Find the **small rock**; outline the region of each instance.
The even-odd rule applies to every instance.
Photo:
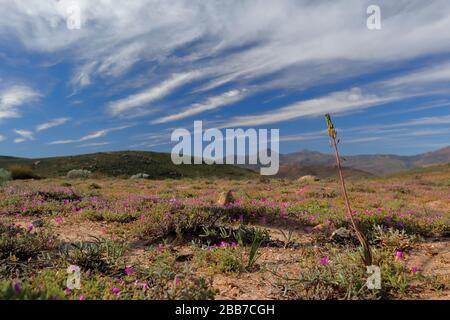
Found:
[[[313,227],[311,231],[314,232],[321,232],[328,231],[331,227],[331,223],[329,222],[324,222],[324,223],[317,225],[314,227]]]
[[[39,220],[32,221],[32,224],[33,226],[38,228],[46,226],[45,225],[45,221],[41,219],[37,219]]]
[[[89,189],[93,190],[94,189],[99,189],[103,188],[98,184],[96,183],[92,183],[89,185]]]
[[[144,173],[140,173],[136,174],[130,177],[130,179],[134,180],[141,179],[149,179],[150,176],[148,174]]]
[[[236,200],[234,194],[232,190],[231,190],[226,193],[226,195],[223,191],[219,197],[217,204],[223,206],[227,206],[236,202]]]
[[[331,240],[339,242],[339,241],[348,240],[352,238],[352,234],[351,234],[350,230],[347,229],[342,227],[334,231],[331,236]]]
[[[319,181],[321,180],[317,177],[312,175],[305,175],[307,176],[303,176],[298,179],[299,182],[314,182]]]

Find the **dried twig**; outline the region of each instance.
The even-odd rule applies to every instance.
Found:
[[[354,229],[360,243],[362,247],[362,258],[365,265],[368,266],[372,265],[372,255],[370,247],[366,237],[360,227],[358,221],[355,220],[353,216],[351,207],[346,188],[340,156],[338,148],[337,134],[330,116],[331,115],[327,114],[325,116],[327,123],[327,127],[330,138],[330,142],[335,151],[341,186],[346,205],[347,211],[348,216]]]

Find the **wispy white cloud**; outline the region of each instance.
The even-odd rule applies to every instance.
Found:
[[[130,140],[134,142],[129,147],[136,148],[151,148],[157,146],[167,145],[171,144],[171,133],[177,128],[168,128],[160,131],[156,133],[150,133],[140,134],[133,136]]]
[[[448,116],[424,117],[407,120],[391,124],[377,124],[357,127],[353,127],[342,129],[337,129],[339,135],[343,137],[342,144],[352,144],[368,142],[382,141],[398,141],[407,139],[413,137],[427,137],[431,136],[440,137],[444,137],[450,134],[450,115]],[[280,137],[280,141],[290,142],[295,141],[304,141],[326,139],[328,135],[325,129],[322,131],[317,131]]]
[[[445,52],[450,49],[447,34],[450,27],[450,20],[447,13],[450,9],[450,3],[446,0],[437,0],[429,2],[418,0],[398,1],[380,0],[376,3],[383,9],[383,29],[376,32],[369,32],[365,26],[367,2],[357,0],[312,1],[306,0],[280,0],[262,4],[260,0],[231,0],[224,3],[219,1],[187,0],[166,1],[160,0],[135,0],[132,5],[119,4],[107,1],[78,0],[82,15],[82,29],[74,32],[65,28],[67,17],[67,7],[72,1],[67,0],[44,2],[37,0],[29,0],[26,5],[15,2],[3,2],[0,17],[0,36],[16,37],[29,51],[48,52],[64,52],[67,58],[75,61],[78,67],[73,77],[73,85],[82,87],[94,83],[99,78],[118,78],[142,61],[155,61],[169,73],[176,69],[184,72],[191,68],[203,70],[212,78],[207,87],[211,88],[234,81],[248,82],[276,72],[282,72],[277,81],[296,73],[296,80],[310,86],[326,80],[337,74],[360,74],[367,71],[361,64],[374,68],[387,62],[411,59],[425,55]],[[309,80],[312,73],[307,71],[322,65],[316,81]],[[191,46],[192,50],[178,50],[187,46]],[[338,61],[344,70],[335,68]],[[238,47],[242,50],[229,52]],[[299,69],[306,71],[299,74]]]
[[[88,143],[79,145],[78,147],[97,147],[102,146],[109,145],[113,142],[99,142],[95,143]]]
[[[408,73],[404,75],[398,76],[388,80],[382,83],[383,85],[392,87],[399,86],[423,85],[440,83],[441,84],[448,84],[450,81],[450,61],[436,64],[435,65],[429,66],[420,70]]]
[[[201,103],[197,103],[192,105],[184,110],[177,111],[173,114],[168,116],[162,117],[151,122],[153,124],[159,124],[166,123],[186,118],[198,114],[232,104],[237,102],[245,98],[248,90],[244,89],[240,90],[232,90],[224,93],[220,95],[208,98],[205,102]]]
[[[104,129],[93,132],[86,135],[80,138],[76,139],[72,139],[60,140],[52,141],[47,144],[51,145],[57,145],[70,144],[74,143],[83,142],[96,139],[107,136],[109,133],[126,129],[131,127],[134,125],[125,125],[123,126],[122,126],[111,128]]]
[[[6,139],[6,137],[5,136],[0,134],[0,142],[7,140]]]
[[[33,102],[37,100],[41,95],[40,93],[31,88],[27,86],[21,85],[15,85],[2,90],[0,88],[0,119],[17,118],[21,117],[21,108],[25,105]]]
[[[274,110],[259,114],[234,117],[228,122],[223,125],[223,127],[238,127],[253,126],[276,123],[293,120],[302,117],[321,116],[327,113],[340,113],[355,110],[359,110],[383,104],[404,98],[405,97],[394,95],[384,96],[368,93],[364,93],[360,88],[355,88],[349,91],[341,91],[332,93],[328,95],[313,99],[298,102],[291,105]]]
[[[125,98],[110,103],[108,107],[108,111],[113,115],[117,115],[125,113],[133,109],[137,108],[141,108],[147,106],[152,102],[156,101],[170,94],[174,90],[179,87],[185,84],[199,76],[199,72],[188,72],[190,73],[174,74],[168,79],[161,83],[157,85],[140,92],[136,94],[131,95]]]
[[[49,121],[45,123],[40,124],[37,126],[36,127],[36,131],[38,132],[42,131],[55,127],[59,126],[64,124],[70,120],[70,118],[58,118]]]
[[[16,129],[12,130],[18,135],[21,137],[14,140],[15,143],[21,143],[27,141],[34,140],[34,133],[30,131],[26,130],[21,130]]]
[[[67,139],[65,140],[57,140],[47,143],[50,145],[59,145],[70,144],[74,143],[79,142],[79,140]]]
[[[317,140],[325,138],[328,136],[327,130],[320,130],[322,131],[317,131],[304,133],[288,135],[281,136],[280,138],[280,142],[295,142],[302,141]]]

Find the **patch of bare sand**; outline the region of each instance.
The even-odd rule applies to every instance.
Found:
[[[450,240],[439,241],[428,241],[419,245],[415,248],[413,250],[407,262],[408,268],[417,267],[419,272],[426,276],[433,276],[437,275],[446,281],[446,288],[440,292],[430,289],[425,290],[419,293],[420,298],[425,299],[443,299],[450,300]]]

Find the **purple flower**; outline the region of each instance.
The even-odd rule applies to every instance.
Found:
[[[33,230],[34,226],[31,222],[28,226],[28,231],[31,232]]]
[[[395,257],[399,259],[400,259],[404,257],[404,253],[403,252],[398,250],[397,252],[396,250]]]
[[[55,218],[55,221],[57,224],[61,224],[63,222],[63,218],[60,217],[56,217],[58,218]]]
[[[140,216],[140,220],[143,221],[145,220],[145,215],[143,214],[141,215]]]
[[[418,268],[416,266],[412,266],[410,270],[412,274],[413,273],[414,274],[418,272]]]
[[[79,300],[86,300],[86,297],[83,295],[82,294],[79,298]]]
[[[111,292],[114,294],[118,295],[121,291],[119,288],[115,287],[111,289]]]
[[[16,282],[14,285],[14,289],[16,293],[16,294],[20,294],[22,290],[22,286],[20,282]]]
[[[130,275],[134,273],[135,272],[134,268],[130,266],[126,266],[124,270],[124,271],[126,275]]]
[[[66,288],[65,290],[64,288],[64,293],[67,295],[71,294],[72,290],[70,288]]]
[[[227,242],[223,241],[220,243],[220,247],[223,248],[225,248],[229,246],[229,244]]]
[[[329,264],[329,258],[327,257],[323,257],[322,259],[321,257],[320,264],[324,266],[330,265]]]
[[[180,286],[182,282],[180,278],[181,277],[176,276],[178,277],[175,277],[175,284],[176,286]]]

